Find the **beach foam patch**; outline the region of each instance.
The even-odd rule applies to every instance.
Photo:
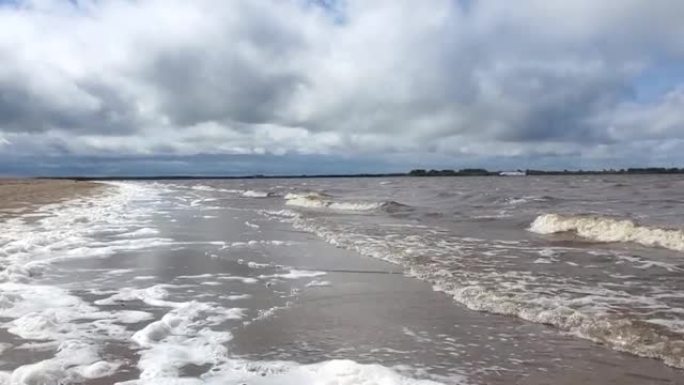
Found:
[[[133,384],[171,384],[182,383],[182,367],[189,365],[210,365],[213,369],[224,361],[227,354],[226,344],[233,336],[228,332],[210,330],[210,324],[217,324],[226,320],[242,316],[242,312],[221,312],[226,309],[218,308],[210,304],[192,301],[170,311],[163,316],[160,320],[152,322],[134,334],[131,339],[142,348],[139,361],[137,365],[141,372],[139,380],[127,382]],[[198,381],[189,383],[202,383]]]
[[[160,385],[164,384],[203,385],[243,384],[258,385],[320,385],[324,384],[347,385],[438,385],[442,383],[427,379],[416,379],[390,368],[375,364],[363,364],[350,360],[333,360],[304,365],[292,362],[274,361],[227,360],[196,378],[150,377],[117,384],[121,385]],[[450,384],[465,384],[465,379],[461,377],[448,379]]]
[[[331,286],[331,282],[330,281],[322,280],[313,280],[311,281],[304,286],[309,287],[326,287]]]
[[[116,308],[102,309],[65,287],[38,283],[38,279],[57,270],[54,263],[75,259],[108,257],[118,252],[136,250],[169,244],[171,240],[158,237],[158,231],[150,226],[149,216],[154,210],[154,204],[159,198],[159,190],[148,185],[131,183],[110,183],[111,187],[95,195],[40,207],[36,213],[2,222],[3,231],[0,235],[0,317],[4,319],[1,327],[25,341],[14,348],[54,352],[52,357],[22,365],[0,375],[0,383],[19,384],[53,384],[82,383],[92,379],[110,376],[121,366],[123,362],[103,360],[101,352],[106,341],[124,341],[130,339],[132,334],[125,326],[150,320],[154,315],[144,311]],[[113,279],[132,272],[128,269],[104,270],[101,277]],[[92,289],[85,292],[95,295],[122,293]]]
[[[206,380],[208,384],[231,383],[248,383],[252,385],[269,385],[273,384],[290,385],[328,384],[345,385],[436,385],[440,383],[429,380],[414,379],[401,374],[394,370],[377,364],[361,364],[351,360],[331,360],[318,363],[305,365],[287,362],[228,361],[218,375],[207,376]]]
[[[275,274],[269,275],[262,275],[258,277],[263,279],[270,278],[295,279],[310,278],[322,276],[328,274],[325,272],[319,271],[299,270],[295,269],[291,269],[286,273]]]

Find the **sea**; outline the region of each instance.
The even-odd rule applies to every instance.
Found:
[[[343,178],[140,181],[105,182],[102,191],[11,215],[0,215],[0,384],[52,385],[57,384],[385,384],[684,384],[684,177],[677,175]]]

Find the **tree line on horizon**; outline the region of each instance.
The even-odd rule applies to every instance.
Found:
[[[598,175],[613,174],[617,175],[624,174],[680,174],[684,173],[684,168],[647,167],[645,168],[609,169],[597,170],[543,170],[527,169],[523,170],[519,169],[512,172],[527,175]],[[416,169],[412,170],[407,174],[410,176],[424,177],[435,176],[492,176],[505,175],[508,171],[491,171],[481,168],[466,168],[461,170],[447,169],[440,170],[432,169]]]
[[[525,169],[498,171],[490,171],[483,168],[445,169],[441,170],[431,169],[414,169],[407,173],[377,173],[323,174],[275,175],[264,175],[260,174],[248,175],[179,175],[115,176],[63,176],[35,177],[35,179],[63,179],[79,181],[116,180],[186,180],[209,179],[280,179],[303,178],[346,178],[351,177],[364,178],[387,177],[423,177],[446,176],[486,176],[527,175],[624,175],[647,174],[684,174],[684,168],[647,167],[646,168],[609,169],[597,170],[545,170]]]

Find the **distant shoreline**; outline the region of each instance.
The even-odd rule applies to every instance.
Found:
[[[168,175],[144,176],[73,176],[51,177],[32,177],[26,179],[41,179],[91,181],[114,181],[137,180],[233,180],[256,179],[307,179],[330,178],[377,178],[400,177],[472,177],[476,176],[501,177],[546,176],[616,175],[663,175],[684,174],[684,168],[652,168],[637,168],[601,170],[508,170],[492,171],[484,169],[437,170],[415,169],[405,173],[369,173],[347,174],[315,174],[309,175],[305,174],[293,175],[263,175],[259,174],[249,175]]]

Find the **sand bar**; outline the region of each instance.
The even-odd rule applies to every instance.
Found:
[[[47,204],[54,203],[73,198],[81,194],[86,194],[95,193],[103,188],[103,185],[97,183],[68,180],[6,179],[0,179],[0,217],[16,215],[30,211],[36,207]]]

